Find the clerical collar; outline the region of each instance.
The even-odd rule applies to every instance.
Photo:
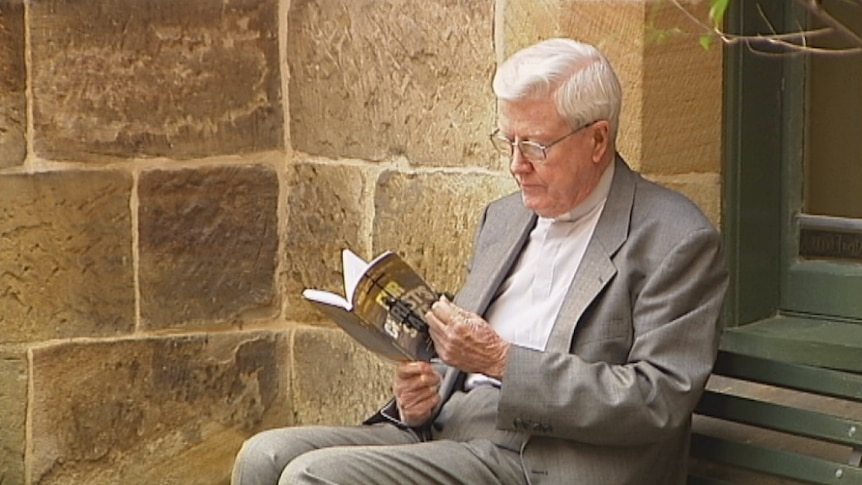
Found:
[[[611,161],[605,170],[596,186],[587,198],[570,211],[551,219],[555,222],[573,222],[583,217],[605,201],[609,193],[612,180],[615,169],[615,161]]]

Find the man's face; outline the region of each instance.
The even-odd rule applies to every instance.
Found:
[[[524,158],[519,149],[514,149],[509,168],[520,188],[525,206],[542,217],[557,217],[572,210],[589,195],[598,183],[607,164],[604,160],[607,149],[607,122],[601,121],[575,133],[547,149],[545,161],[531,161]],[[530,141],[546,146],[572,132],[572,128],[557,112],[552,100],[542,100],[500,101],[500,133],[511,141]]]

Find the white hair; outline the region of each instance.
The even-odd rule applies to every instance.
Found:
[[[610,123],[611,139],[615,141],[618,129],[622,98],[622,92],[618,78],[606,57],[594,46],[563,38],[555,38],[538,43],[517,52],[499,66],[493,81],[493,88],[497,99],[505,101],[516,101],[530,99],[546,99],[552,96],[558,113],[574,129],[598,120],[606,120]]]

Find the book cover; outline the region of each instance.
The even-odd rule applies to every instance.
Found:
[[[435,354],[424,316],[438,296],[419,274],[396,253],[389,250],[368,263],[346,248],[342,253],[344,288],[344,296],[322,290],[308,289],[303,291],[302,296],[333,321],[357,342],[386,359],[398,362],[414,360],[429,361]]]

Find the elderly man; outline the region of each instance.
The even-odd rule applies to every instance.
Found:
[[[441,298],[426,316],[442,366],[421,362],[401,364],[396,371],[393,402],[361,427],[304,427],[265,431],[246,442],[234,466],[233,485],[268,484],[684,484],[691,413],[713,365],[720,330],[719,315],[728,282],[717,232],[689,199],[647,181],[632,171],[615,151],[622,89],[607,59],[593,47],[567,39],[552,39],[521,50],[500,66],[493,84],[499,104],[499,126],[490,139],[508,162],[521,191],[488,205],[482,217],[468,279],[453,303]]]

